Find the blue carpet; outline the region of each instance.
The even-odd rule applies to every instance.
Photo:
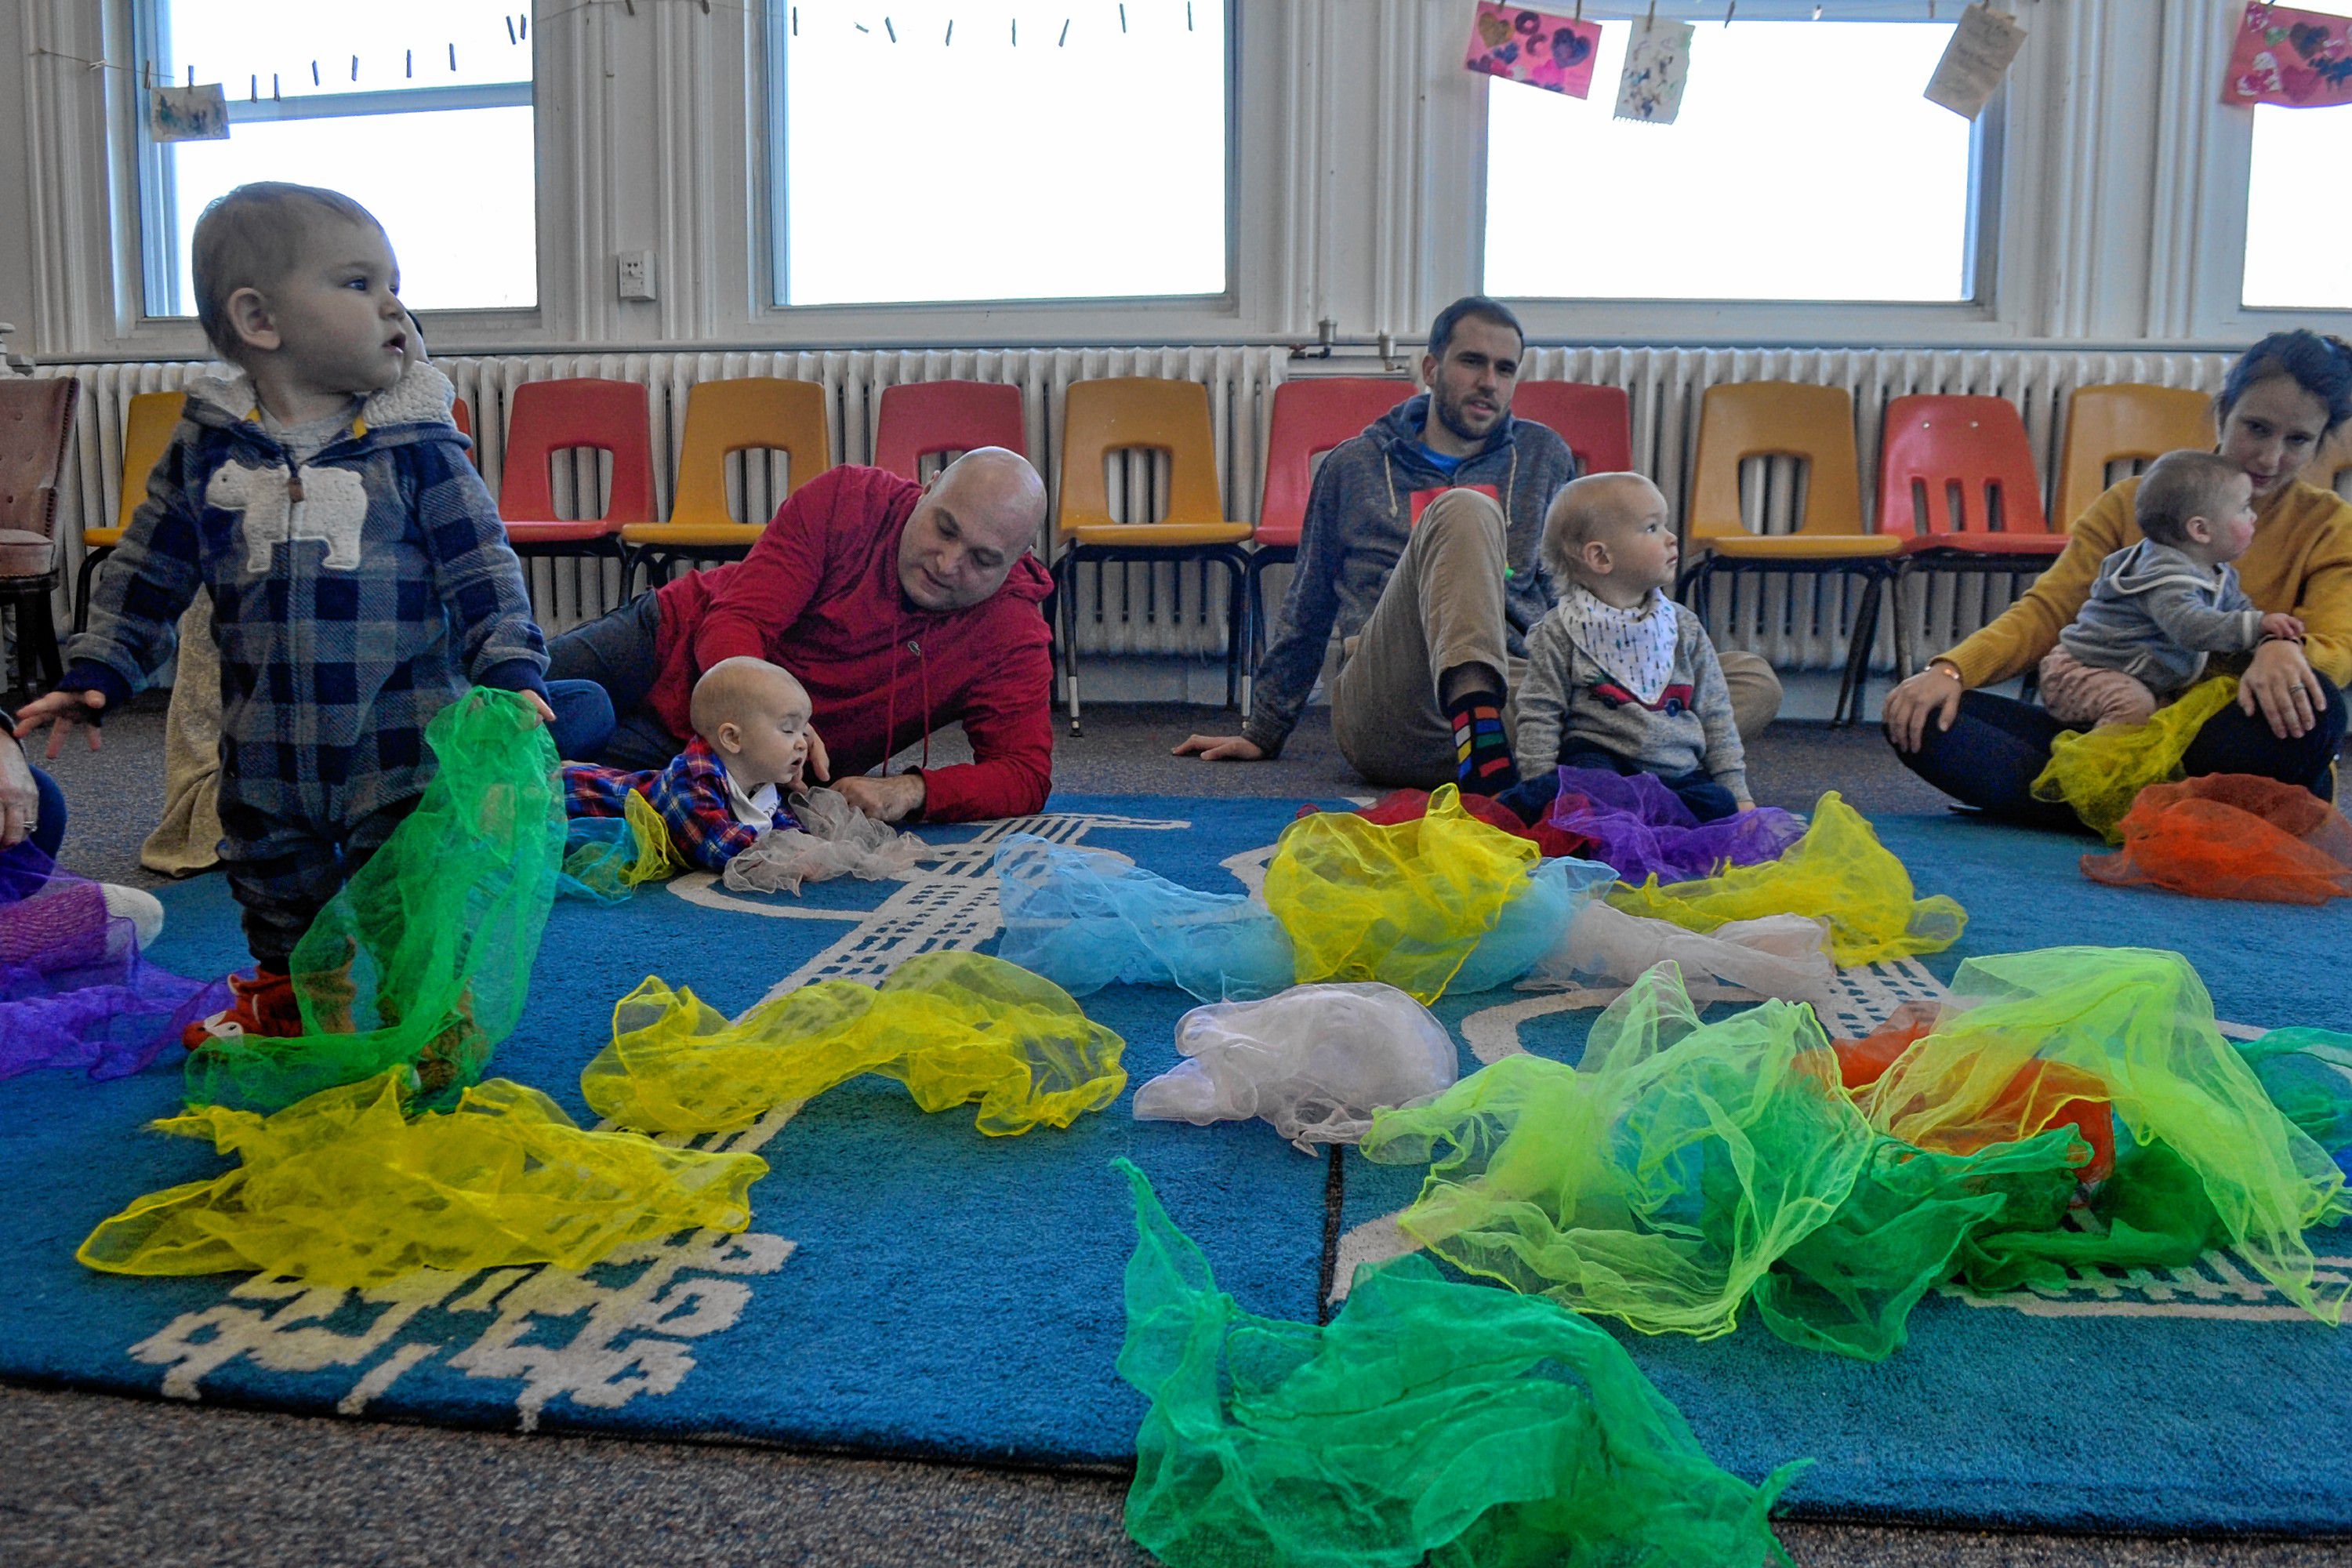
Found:
[[[1328,1163],[1297,1154],[1261,1123],[1201,1128],[1133,1122],[1122,1104],[1070,1130],[985,1140],[964,1111],[925,1117],[894,1084],[859,1080],[736,1139],[771,1161],[748,1237],[682,1236],[577,1276],[538,1268],[411,1279],[365,1295],[264,1281],[123,1279],[82,1270],[70,1252],[96,1222],[139,1193],[218,1171],[209,1149],[142,1130],[177,1104],[178,1075],[163,1068],[108,1085],[52,1073],[0,1083],[0,1181],[19,1196],[0,1219],[0,1376],[152,1394],[455,1425],[745,1437],[808,1446],[1059,1466],[1127,1461],[1141,1403],[1113,1373],[1131,1219],[1111,1158],[1134,1158],[1233,1294],[1255,1312],[1311,1320],[1325,1259]],[[1751,1479],[1791,1456],[1819,1458],[1788,1500],[1800,1511],[2121,1528],[2352,1529],[2352,1439],[2336,1410],[2352,1371],[2352,1339],[2294,1317],[2250,1274],[2220,1258],[2180,1278],[2115,1279],[2052,1300],[1930,1299],[1914,1316],[1912,1343],[1880,1367],[1793,1350],[1752,1325],[1712,1343],[1626,1338],[1717,1460]],[[647,973],[689,986],[731,1014],[788,980],[876,974],[939,944],[994,946],[988,846],[1011,826],[1116,851],[1194,887],[1223,888],[1294,813],[1288,802],[1057,796],[1044,822],[925,832],[947,857],[913,884],[825,884],[800,900],[650,890],[619,909],[559,904],[541,955],[529,1016],[493,1069],[549,1091],[583,1120],[576,1073],[607,1039],[611,1004]],[[2197,901],[2088,885],[2074,868],[2082,841],[1915,817],[1881,825],[1926,889],[1956,893],[1972,914],[1968,942],[1930,966],[1944,977],[1965,954],[2090,940],[2179,946],[2199,961],[2225,1018],[2265,1026],[2352,1016],[2341,964],[2352,914]],[[242,961],[234,910],[215,877],[166,890],[171,924],[154,956],[182,973],[210,973]],[[1123,1034],[1133,1083],[1170,1066],[1181,993],[1121,989],[1087,1000],[1088,1012]],[[1371,1227],[1412,1196],[1414,1174],[1347,1157],[1341,1226]],[[1526,999],[1498,992],[1440,1004],[1457,1034],[1490,1039]],[[1572,1058],[1592,1014],[1549,1012],[1518,1024],[1526,1048]]]

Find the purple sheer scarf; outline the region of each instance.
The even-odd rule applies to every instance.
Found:
[[[1543,819],[1546,825],[1591,840],[1583,857],[1609,864],[1625,881],[1638,883],[1653,873],[1667,883],[1713,875],[1724,868],[1778,859],[1806,830],[1804,820],[1780,808],[1759,807],[1704,826],[1657,777],[1645,773],[1624,775],[1604,771],[1563,767],[1559,770],[1559,790]]]
[[[47,857],[26,841],[0,853],[0,1079],[40,1068],[81,1068],[101,1080],[141,1071],[176,1041],[184,1025],[227,1004],[226,984],[186,980],[144,961],[131,920],[110,913],[100,885],[59,872]]]

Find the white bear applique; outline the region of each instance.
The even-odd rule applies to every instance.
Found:
[[[222,510],[242,510],[247,572],[256,575],[268,572],[275,546],[312,539],[327,544],[324,564],[330,570],[352,571],[358,568],[368,499],[360,475],[340,468],[304,468],[299,499],[289,499],[290,470],[232,463],[217,470],[205,489],[206,504]]]

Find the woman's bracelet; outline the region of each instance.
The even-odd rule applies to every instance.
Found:
[[[1942,673],[1948,675],[1956,681],[1965,685],[1965,677],[1955,663],[1948,659],[1939,658],[1931,661],[1927,667],[1928,671]]]

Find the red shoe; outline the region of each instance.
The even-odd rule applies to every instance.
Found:
[[[299,1007],[289,973],[258,968],[251,979],[238,974],[228,977],[232,1005],[184,1027],[182,1044],[192,1051],[220,1041],[236,1040],[249,1037],[285,1038],[299,1037],[304,1031]]]

